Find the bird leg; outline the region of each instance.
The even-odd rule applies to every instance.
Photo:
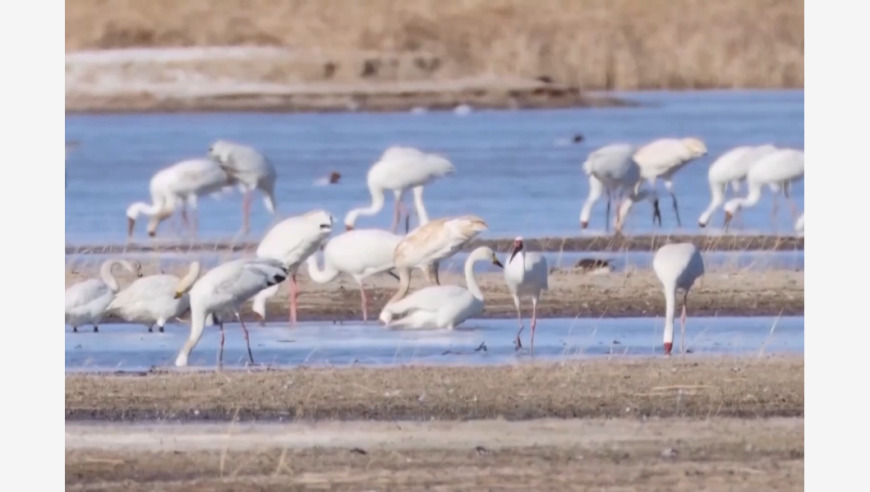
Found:
[[[243,332],[244,338],[246,342],[247,347],[247,351],[249,356],[250,365],[254,364],[249,338],[249,333],[243,321],[240,316],[239,312],[235,312],[236,316],[241,325]]]
[[[791,199],[789,190],[790,188],[790,183],[786,182],[783,186],[783,192],[785,196],[789,203],[793,222],[797,220],[799,215],[796,203]]]
[[[400,197],[396,196],[394,204],[394,209],[393,220],[391,226],[391,230],[393,233],[397,233],[399,221],[400,221],[400,206],[401,204]]]
[[[361,305],[363,317],[363,321],[367,321],[367,302],[368,302],[366,293],[364,288],[361,283],[360,285],[361,301]]]
[[[251,203],[253,195],[252,191],[248,190],[244,192],[243,199],[243,225],[242,230],[243,234],[247,234],[250,228],[249,223]]]
[[[516,307],[517,313],[517,318],[519,327],[518,331],[516,335],[515,344],[515,350],[521,350],[522,346],[520,335],[524,328],[522,321],[521,311],[520,306],[519,300],[517,296],[514,296],[514,302]]]
[[[158,327],[158,331],[161,333],[165,332],[164,331],[164,326],[163,324],[159,324]]]
[[[93,332],[97,333],[98,332],[99,332],[98,326],[95,324],[94,323]]]
[[[220,338],[218,358],[217,366],[219,371],[222,367],[222,359],[225,339],[225,335],[223,323],[221,322],[219,323],[220,329]]]
[[[149,333],[153,333],[153,324],[149,324],[148,327],[148,331]]]
[[[298,293],[298,285],[296,279],[296,274],[291,275],[291,282],[289,291],[290,311],[290,320],[291,326],[295,327],[297,319],[297,313],[296,313]]]
[[[73,331],[74,333],[78,333],[77,326],[73,326]]]
[[[681,220],[679,215],[677,202],[676,195],[672,192],[671,191],[672,202],[675,213],[676,218],[678,227],[681,227]]]
[[[662,224],[662,219],[659,204],[658,197],[653,202],[653,222],[656,226],[656,222],[660,228]]]
[[[534,352],[534,337],[536,326],[536,310],[537,298],[532,298],[533,309],[532,318],[530,326],[531,331],[530,340],[530,351],[533,356]]]
[[[608,194],[606,206],[605,228],[605,232],[609,232],[609,224],[611,209],[611,194],[609,190],[608,189]]]
[[[681,354],[684,354],[684,345],[685,331],[686,317],[687,307],[686,309],[688,290],[684,294],[682,312],[680,320],[681,322],[681,327],[680,350]]]

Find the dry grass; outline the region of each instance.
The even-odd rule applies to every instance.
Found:
[[[799,0],[492,0],[375,0],[359,1],[188,0],[181,2],[170,0],[77,0],[66,3],[66,50],[144,47],[233,45],[290,46],[298,56],[294,63],[271,64],[266,80],[355,82],[363,79],[377,81],[446,80],[479,75],[530,78],[546,75],[558,82],[587,89],[802,87],[804,66],[803,2]]]

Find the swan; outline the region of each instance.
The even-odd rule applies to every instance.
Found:
[[[767,186],[776,194],[781,190],[790,203],[792,210],[792,214],[796,219],[797,209],[789,194],[791,183],[803,179],[804,173],[804,151],[786,148],[777,150],[759,159],[750,169],[747,175],[747,181],[748,193],[746,197],[733,198],[724,205],[726,231],[736,211],[742,208],[754,206],[760,200],[763,187]],[[774,219],[776,214],[776,206],[774,204],[773,215]]]
[[[304,214],[287,218],[272,227],[259,243],[256,253],[258,258],[270,258],[280,261],[288,271],[291,277],[289,296],[289,312],[291,325],[295,326],[297,318],[297,309],[298,287],[296,276],[298,269],[307,258],[318,250],[332,231],[334,219],[330,213],[321,209],[317,209]],[[265,323],[266,315],[266,300],[277,293],[279,287],[277,284],[257,293],[253,300],[252,310],[261,317],[261,323]]]
[[[187,294],[200,274],[201,268],[199,261],[192,261],[186,275],[180,279],[176,275],[162,274],[146,276],[138,279],[117,294],[107,308],[106,312],[117,316],[128,322],[142,323],[147,326],[149,332],[153,332],[153,325],[157,325],[159,332],[164,332],[164,327],[167,321],[183,315],[189,308],[189,298]],[[174,295],[179,292],[183,294],[180,298]]]
[[[437,154],[427,153],[411,147],[391,146],[384,152],[380,158],[367,172],[367,183],[372,201],[370,206],[353,209],[346,214],[344,221],[347,230],[353,229],[358,216],[371,216],[376,214],[384,207],[384,192],[391,189],[395,196],[395,208],[391,231],[397,232],[403,207],[402,200],[406,191],[411,188],[420,225],[425,225],[429,220],[422,198],[424,185],[434,180],[454,173],[456,169],[449,160]]]
[[[660,247],[654,256],[652,267],[663,288],[666,306],[666,316],[664,332],[664,355],[670,355],[673,343],[674,320],[677,288],[683,290],[683,303],[681,319],[681,329],[680,352],[684,352],[684,343],[686,316],[686,307],[688,294],[696,279],[704,275],[705,270],[702,257],[696,246],[691,243],[672,243]]]
[[[115,259],[110,259],[103,262],[101,266],[99,279],[88,279],[72,285],[65,290],[65,322],[73,327],[73,332],[77,332],[78,326],[85,324],[93,324],[93,332],[98,332],[98,326],[104,315],[107,308],[120,288],[118,283],[112,272],[113,268],[117,265],[121,265],[131,273],[140,277],[142,276],[141,265],[138,261],[131,261]]]
[[[253,190],[260,190],[264,196],[264,205],[271,214],[276,215],[276,202],[274,192],[277,176],[276,170],[270,161],[261,153],[250,146],[226,140],[217,140],[210,146],[208,155],[217,161],[224,170],[238,182],[243,194],[243,233],[247,234],[249,231],[251,202]]]
[[[194,216],[192,228],[196,233],[197,223],[196,212],[198,196],[215,193],[233,184],[233,180],[214,160],[198,158],[181,161],[160,170],[151,178],[149,185],[152,203],[136,202],[130,205],[126,211],[128,221],[127,230],[128,237],[132,237],[136,220],[140,214],[151,217],[146,230],[149,236],[154,237],[159,223],[171,216],[177,206],[182,205],[182,218],[187,223],[186,207],[189,206]]]
[[[678,209],[676,196],[673,187],[673,176],[681,169],[689,163],[707,154],[707,148],[704,142],[698,138],[690,137],[681,139],[673,138],[657,139],[639,148],[633,157],[640,168],[642,178],[648,181],[654,193],[656,189],[656,179],[664,180],[665,187],[671,196],[678,227],[682,227]],[[655,210],[658,210],[658,199],[656,195],[653,202]],[[661,215],[658,213],[658,225],[661,226]]]
[[[467,288],[453,285],[430,286],[415,292],[397,302],[387,304],[378,317],[385,325],[397,328],[410,328],[414,329],[429,328],[453,329],[469,318],[480,314],[484,307],[483,295],[474,277],[473,266],[478,261],[489,261],[500,268],[504,268],[491,248],[482,245],[471,252],[465,262],[465,272]],[[405,316],[393,321],[393,317],[403,315]]]
[[[522,347],[520,335],[524,327],[520,307],[520,297],[530,297],[533,309],[530,325],[530,350],[534,352],[534,337],[536,325],[536,309],[538,301],[543,290],[548,290],[548,268],[546,258],[538,252],[526,252],[523,237],[516,237],[509,259],[505,262],[504,273],[504,278],[515,304],[519,326],[515,342],[517,351]]]
[[[243,258],[224,263],[210,270],[197,280],[188,293],[191,313],[191,331],[188,339],[180,350],[175,362],[175,366],[186,366],[191,352],[200,339],[208,316],[212,314],[220,327],[221,335],[217,367],[221,367],[225,335],[222,319],[218,319],[215,315],[232,312],[241,325],[246,343],[250,363],[253,364],[248,331],[239,313],[242,304],[259,291],[284,281],[288,275],[288,271],[279,260],[265,258]],[[176,292],[175,298],[183,297],[183,292]]]
[[[404,237],[382,229],[354,229],[340,234],[328,241],[323,249],[323,268],[319,268],[316,253],[307,258],[308,273],[312,281],[322,284],[332,281],[342,273],[352,276],[360,287],[363,321],[367,321],[368,317],[367,305],[368,301],[363,282],[365,278],[379,273],[388,272],[394,267],[393,254],[396,247]],[[425,272],[424,265],[417,268]]]

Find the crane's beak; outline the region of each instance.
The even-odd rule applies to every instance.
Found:
[[[176,291],[174,295],[174,299],[179,299],[184,295],[182,294],[184,293]]]
[[[493,255],[492,259],[492,263],[500,268],[504,268],[503,264],[498,260],[498,258]]]

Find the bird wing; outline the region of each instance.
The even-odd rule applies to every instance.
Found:
[[[398,301],[389,305],[389,310],[395,314],[400,315],[407,312],[421,310],[431,312],[435,312],[448,305],[454,304],[459,301],[465,301],[467,297],[471,295],[469,291],[463,287],[452,285],[446,286],[430,286],[417,291]]]
[[[126,288],[117,293],[108,307],[106,311],[112,311],[120,309],[129,309],[142,304],[147,305],[158,299],[173,300],[175,293],[176,286],[180,282],[179,278],[173,275],[164,274],[139,278]]]
[[[98,279],[89,279],[75,284],[66,289],[65,294],[65,309],[68,310],[83,306],[100,297],[106,294],[109,290],[108,286],[102,281]]]
[[[173,191],[182,194],[205,194],[214,192],[234,185],[235,179],[222,168],[219,163],[210,159],[191,159],[178,164],[176,175],[177,179],[172,184]]]
[[[286,279],[288,273],[279,260],[263,258],[237,260],[231,267],[219,270],[219,277],[214,280],[213,291],[217,297],[225,297],[243,301],[263,290],[279,283]]]

